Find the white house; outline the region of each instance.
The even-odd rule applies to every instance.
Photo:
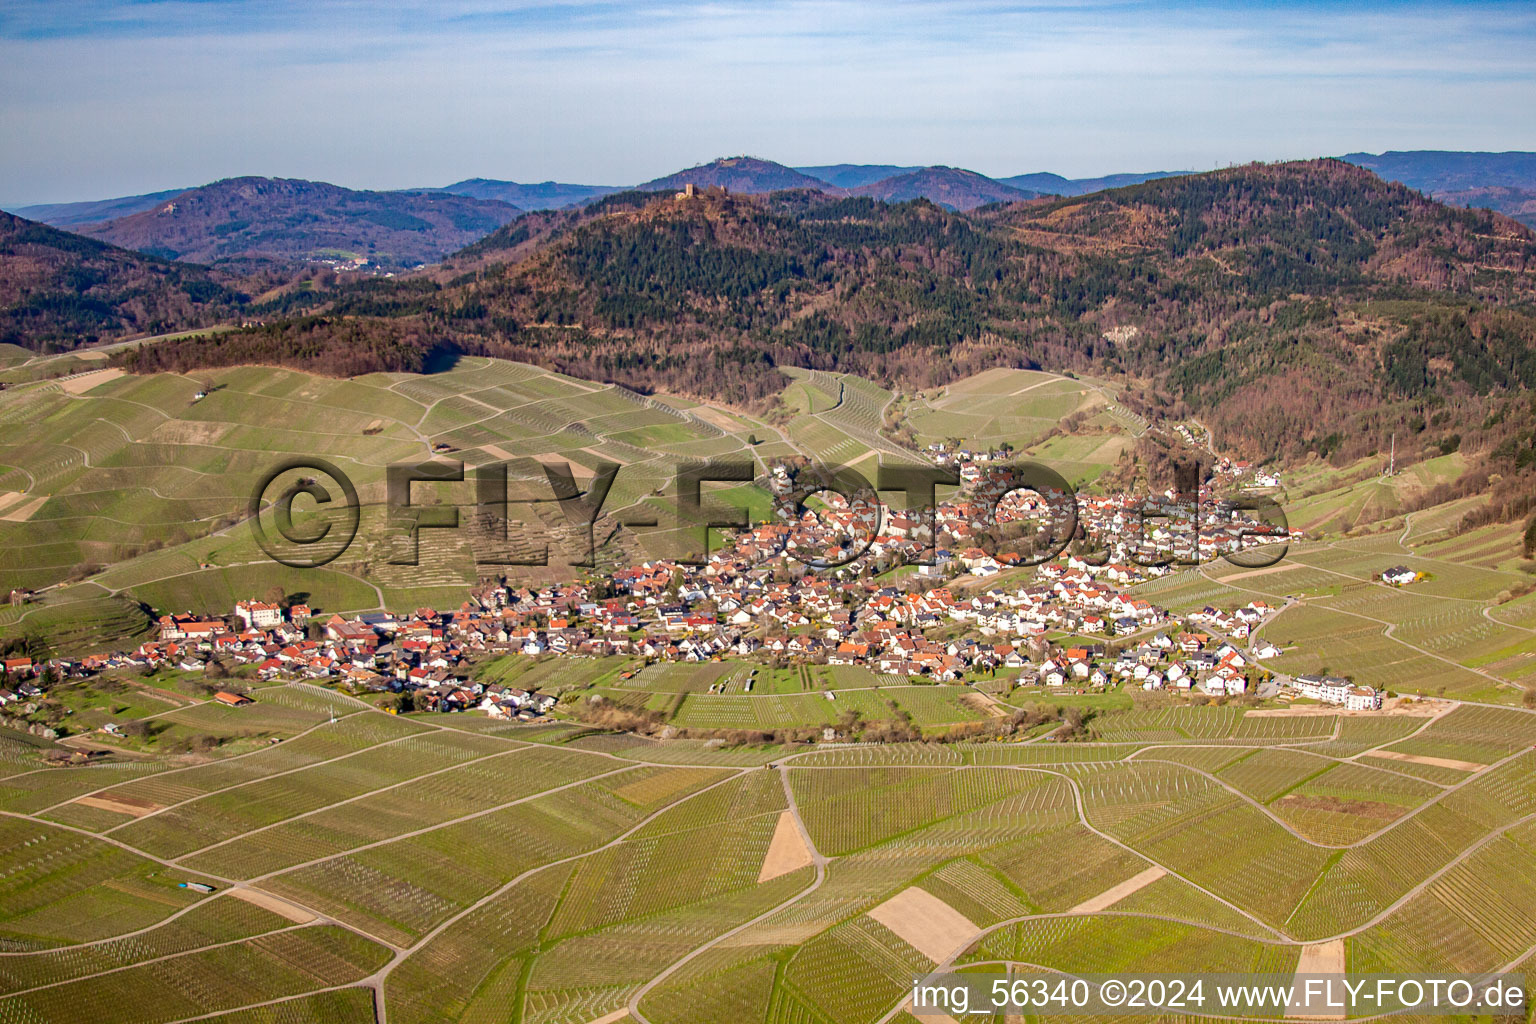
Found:
[[[278,625],[284,620],[281,607],[276,604],[257,601],[239,601],[235,606],[234,611],[235,617],[239,618],[247,629],[269,629]]]

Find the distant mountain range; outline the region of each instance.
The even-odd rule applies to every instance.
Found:
[[[483,178],[467,179],[447,186],[382,192],[353,190],[321,182],[250,177],[225,180],[201,187],[95,201],[20,207],[16,214],[157,256],[244,270],[242,264],[356,256],[388,269],[436,262],[513,220],[520,212],[578,207],[625,190],[623,186],[546,182],[530,184]],[[675,191],[689,184],[751,194],[800,189],[900,203],[921,198],[956,211],[1050,195],[1073,197],[1193,172],[1155,171],[1073,179],[1042,171],[994,179],[959,167],[846,164],[792,167],[753,156],[726,157],[633,186],[638,191]],[[1536,227],[1536,153],[1418,152],[1352,153],[1341,159],[1455,206],[1491,208]]]
[[[619,186],[603,186],[562,183],[551,181],[534,184],[520,184],[516,182],[481,178],[472,178],[437,189],[422,189],[416,191],[447,193],[479,199],[501,201],[526,210],[556,209],[587,202],[598,197],[624,190]]]
[[[1451,205],[1493,209],[1536,228],[1536,152],[1389,151],[1381,154],[1351,153],[1341,159],[1373,171],[1385,179],[1399,182]]]
[[[925,169],[921,165],[907,166],[851,164],[837,164],[835,165],[805,166],[793,168],[801,173],[844,189],[852,189],[871,184],[881,180],[908,174]]]
[[[1038,172],[988,180],[1007,187],[1027,192],[1070,197],[1165,177],[1194,173],[1190,171],[1158,171],[1154,172],[1115,174],[1097,178],[1070,179],[1054,173]],[[853,190],[885,180],[933,169],[916,166],[838,164],[796,167],[798,171],[842,188]]]
[[[1536,152],[1390,151],[1381,154],[1353,153],[1342,156],[1343,160],[1371,170],[1382,177],[1428,193],[1449,192],[1493,186],[1536,189]]]
[[[901,194],[910,199],[919,195],[948,206],[940,191],[955,188],[956,179],[930,172],[952,170],[964,175],[979,189],[992,190],[986,182],[1027,193],[1073,196],[1186,172],[1155,172],[1112,175],[1100,178],[1072,179],[1044,172],[994,179],[956,168],[886,165],[846,164],[794,167],[752,157],[730,157],[630,186],[594,185],[549,181],[531,184],[489,178],[471,178],[445,186],[398,190],[407,194],[446,194],[509,204],[525,211],[565,208],[631,188],[646,191],[677,189],[690,182],[703,187],[720,185],[732,191],[754,194],[793,188],[813,188],[837,194],[891,181],[885,188],[861,194]],[[103,200],[13,207],[11,213],[66,229],[98,224],[151,209],[191,189],[175,189]],[[923,173],[935,191],[907,194],[915,182],[910,176]],[[997,201],[1016,197],[993,190]]]
[[[1157,178],[1127,187],[1054,200],[960,168],[924,167],[846,188],[769,161],[732,157],[558,210],[521,213],[509,203],[440,191],[365,193],[312,182],[249,178],[213,183],[84,230],[156,256],[9,216],[0,221],[0,339],[38,350],[247,319],[263,323],[201,340],[155,344],[123,358],[140,370],[268,361],[337,373],[422,368],[433,351],[504,355],[589,378],[767,404],[784,384],[778,365],[836,369],[926,387],[993,365],[1068,368],[1150,382],[1137,400],[1147,409],[1176,399],[1249,454],[1368,453],[1386,427],[1442,453],[1471,438],[1488,450],[1490,415],[1504,389],[1536,386],[1535,234],[1489,215],[1450,208],[1336,158]],[[337,250],[443,261],[422,273],[368,282],[280,260]],[[1508,205],[1521,186],[1442,177],[1422,181]],[[1412,418],[1435,401],[1462,410],[1440,424]],[[672,199],[688,183],[708,186],[697,199]],[[159,258],[173,252],[214,266],[192,266]],[[1124,343],[1126,325],[1156,343]],[[1414,300],[1361,306],[1369,298]]]
[[[1015,188],[1072,197],[1089,194],[1107,189],[1123,187],[1159,179],[1197,173],[1192,171],[1156,171],[1136,173],[1119,173],[1095,178],[1069,179],[1050,173],[1032,173],[997,179],[1001,183]]]
[[[925,203],[886,203],[836,192],[797,188],[758,198],[709,188],[690,201],[644,192],[622,192],[574,209],[525,215],[423,275],[298,292],[281,308],[256,303],[262,327],[135,349],[122,360],[134,369],[192,371],[204,366],[274,363],[331,373],[420,368],[434,350],[520,359],[585,378],[772,408],[787,366],[848,371],[913,390],[996,366],[1063,369],[1138,382],[1121,401],[1149,417],[1188,407],[1231,448],[1251,456],[1362,458],[1392,433],[1417,453],[1461,451],[1509,474],[1531,431],[1507,419],[1527,403],[1507,401],[1511,390],[1536,388],[1536,234],[1485,214],[1452,209],[1335,158],[1174,176],[1068,199],[993,203],[959,214]],[[941,184],[1006,189],[944,168]]]

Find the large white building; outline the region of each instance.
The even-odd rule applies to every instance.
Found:
[[[280,605],[257,601],[239,601],[235,606],[234,615],[242,621],[246,629],[270,629],[280,624],[283,620],[283,612]]]
[[[1302,696],[1330,704],[1342,706],[1349,710],[1378,710],[1382,705],[1382,693],[1371,687],[1355,686],[1347,678],[1303,675],[1296,677],[1295,684]]]

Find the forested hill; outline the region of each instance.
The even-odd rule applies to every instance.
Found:
[[[950,210],[969,210],[991,203],[1020,201],[1040,197],[1043,193],[1008,186],[966,169],[939,166],[927,168],[888,178],[852,189],[854,195],[867,196],[889,202],[900,202],[924,197]]]
[[[1311,161],[1167,178],[1086,197],[989,207],[966,216],[923,201],[893,204],[802,189],[760,198],[713,194],[682,200],[620,193],[581,211],[522,218],[455,259],[456,268],[428,278],[344,293],[314,312],[415,322],[425,343],[528,359],[583,376],[748,401],[763,399],[783,386],[778,364],[845,369],[911,386],[930,385],[998,364],[1115,374],[1137,380],[1147,412],[1193,408],[1255,451],[1367,450],[1384,422],[1431,422],[1443,405],[1459,421],[1477,418],[1502,389],[1536,387],[1536,241],[1528,229],[1488,213],[1450,209],[1339,161]],[[150,350],[135,358],[143,369],[220,357],[218,347]]]
[[[228,179],[183,192],[142,212],[76,230],[108,242],[166,258],[201,263],[260,260],[301,261],[322,257],[362,258],[390,269],[434,262],[516,218],[520,210],[504,202],[440,192],[424,193],[356,191],[322,182],[254,177]]]
[[[150,333],[210,324],[232,313],[243,299],[201,268],[171,263],[0,212],[0,342],[43,351],[62,349],[128,333]]]
[[[720,187],[739,193],[767,193],[778,190],[808,188],[841,194],[842,189],[776,162],[745,156],[718,158],[706,164],[673,173],[636,186],[639,191],[674,191],[691,184],[699,188]]]

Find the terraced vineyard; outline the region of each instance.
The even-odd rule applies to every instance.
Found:
[[[1261,636],[1283,650],[1264,667],[1286,675],[1324,672],[1350,676],[1358,683],[1393,692],[1427,695],[1443,694],[1492,703],[1516,702],[1536,678],[1536,624],[1527,575],[1505,564],[1482,565],[1455,546],[1404,544],[1404,532],[1319,543],[1292,544],[1284,563],[1256,572],[1223,563],[1171,574],[1136,587],[1137,593],[1171,610],[1188,612],[1210,605],[1234,607],[1256,599],[1283,610],[1264,624]],[[1378,581],[1383,568],[1402,563],[1422,576],[1409,587],[1392,587]]]
[[[1079,743],[905,744],[738,749],[542,725],[482,730],[473,716],[394,717],[306,684],[263,689],[256,705],[198,721],[202,730],[266,730],[279,741],[201,764],[145,760],[71,768],[44,767],[41,748],[15,741],[0,748],[0,832],[0,1019],[32,1022],[214,1019],[363,1024],[383,1009],[392,1021],[714,1021],[724,1012],[743,1020],[869,1022],[897,1013],[915,975],[947,964],[1025,962],[1078,971],[1294,971],[1303,946],[1345,937],[1349,971],[1488,970],[1530,958],[1536,945],[1536,712],[1472,705],[1439,704],[1432,715],[1260,715],[1229,707],[1189,707],[1108,714],[1104,739]],[[948,687],[852,687],[837,692],[911,703]],[[831,703],[817,692],[720,699]],[[671,692],[687,701],[712,697],[680,674]],[[254,1009],[277,999],[281,1018]]]
[[[136,601],[161,609],[227,612],[233,601],[280,585],[330,613],[452,600],[477,578],[477,551],[466,534],[440,532],[424,541],[419,566],[388,565],[397,545],[382,510],[386,465],[426,459],[437,449],[472,466],[533,456],[566,460],[580,479],[605,458],[625,466],[604,510],[611,514],[643,498],[683,458],[711,455],[753,459],[746,425],[731,435],[705,419],[615,387],[596,385],[516,363],[479,359],[435,375],[377,374],[339,381],[273,368],[243,367],[185,376],[126,377],[100,369],[63,384],[41,379],[9,386],[0,399],[0,424],[28,425],[24,431],[7,429],[0,453],[0,589],[45,587],[69,576],[90,578],[30,613],[32,628],[51,631],[61,651],[93,650],[132,639],[146,629]],[[357,487],[363,506],[360,534],[344,558],[324,570],[300,573],[275,564],[258,549],[243,521],[252,490],[263,475],[285,458],[314,456],[341,466]],[[558,535],[562,526],[546,502],[526,505],[529,543]],[[548,496],[542,475],[529,461],[512,475],[512,500]],[[837,444],[865,447],[839,433]],[[473,503],[468,490],[452,500]]]

